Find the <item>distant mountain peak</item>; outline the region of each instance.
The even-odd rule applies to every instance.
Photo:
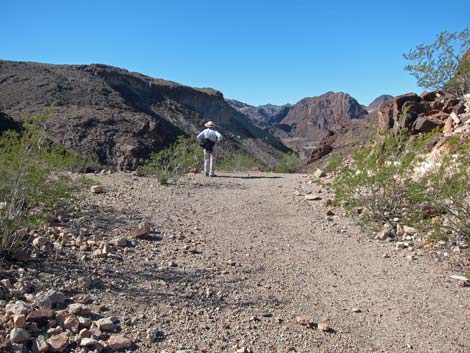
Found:
[[[393,95],[383,94],[374,99],[366,108],[369,113],[376,111],[379,107],[381,103],[385,103],[393,100]]]

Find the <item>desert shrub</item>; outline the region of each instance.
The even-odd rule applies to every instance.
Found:
[[[295,153],[291,152],[292,153],[287,153],[283,155],[283,156],[277,165],[275,169],[275,172],[280,173],[294,173],[300,167],[301,163],[300,159],[299,158]]]
[[[470,169],[470,156],[468,153],[470,146],[469,140],[462,140],[455,138],[447,142],[448,153],[443,158],[443,159],[432,168],[420,179],[424,190],[422,203],[428,207],[424,208],[434,210],[432,219],[425,214],[419,218],[422,222],[428,218],[430,219],[425,227],[431,234],[433,238],[441,238],[449,236],[453,236],[457,240],[470,240],[470,181],[469,177]]]
[[[56,210],[70,200],[73,189],[71,179],[61,172],[67,167],[67,158],[55,148],[47,138],[40,125],[45,118],[39,115],[25,117],[24,130],[20,133],[12,131],[5,132],[0,138],[0,233],[1,237],[0,248],[0,255],[2,259],[12,257],[27,250],[29,242],[27,229],[47,220]]]
[[[152,154],[146,163],[143,169],[144,174],[152,176],[155,176],[162,185],[166,185],[171,181],[176,182],[183,176],[189,172],[198,172],[201,168],[203,157],[203,151],[195,139],[179,136],[176,142],[167,148]]]
[[[422,169],[425,153],[431,134],[410,138],[405,132],[399,132],[397,136],[390,134],[384,136],[383,142],[369,145],[354,152],[351,163],[340,169],[335,178],[334,186],[336,203],[341,203],[349,211],[360,210],[359,224],[373,230],[378,230],[386,224],[391,229],[396,229],[397,222],[417,228],[422,234],[427,234],[430,240],[447,238],[451,237],[455,240],[470,241],[470,180],[468,176],[470,172],[470,142],[456,137],[448,140],[443,148],[447,148],[446,153],[442,158]]]
[[[342,164],[343,163],[343,159],[340,154],[335,153],[333,154],[332,154],[328,161],[322,168],[322,170],[326,173],[332,173],[338,170]]]
[[[221,151],[220,156],[220,160],[217,167],[218,169],[228,171],[245,171],[254,170],[261,167],[261,163],[253,157],[239,152]]]
[[[412,211],[415,204],[419,202],[419,196],[422,190],[421,184],[413,178],[413,168],[420,160],[420,155],[425,145],[425,137],[411,140],[405,131],[400,131],[397,135],[391,134],[384,136],[383,142],[373,144],[360,148],[353,153],[352,162],[339,170],[335,178],[334,186],[336,202],[343,204],[348,210],[361,209],[360,224],[376,231],[385,224],[395,228],[396,218],[407,224],[415,217]]]

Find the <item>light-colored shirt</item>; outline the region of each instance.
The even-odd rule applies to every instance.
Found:
[[[219,132],[214,129],[213,129],[208,128],[204,130],[197,135],[197,140],[199,141],[204,138],[211,140],[213,142],[219,142],[221,141],[223,137]]]

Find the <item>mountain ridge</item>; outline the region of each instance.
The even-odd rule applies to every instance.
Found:
[[[153,152],[164,148],[176,140],[177,135],[193,135],[203,128],[204,121],[214,120],[226,137],[222,148],[240,149],[269,165],[274,164],[276,159],[289,149],[268,132],[257,127],[245,116],[226,103],[221,92],[211,88],[196,88],[102,64],[80,65],[59,65],[6,61],[0,61],[0,110],[20,122],[27,113],[43,113],[49,109],[53,111],[46,124],[51,139],[65,148],[81,155],[93,156],[102,163],[111,165],[119,169],[136,169]]]

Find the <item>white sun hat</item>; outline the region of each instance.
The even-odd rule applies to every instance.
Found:
[[[215,123],[211,122],[213,121],[209,121],[203,125],[208,128],[214,128],[216,127]]]

